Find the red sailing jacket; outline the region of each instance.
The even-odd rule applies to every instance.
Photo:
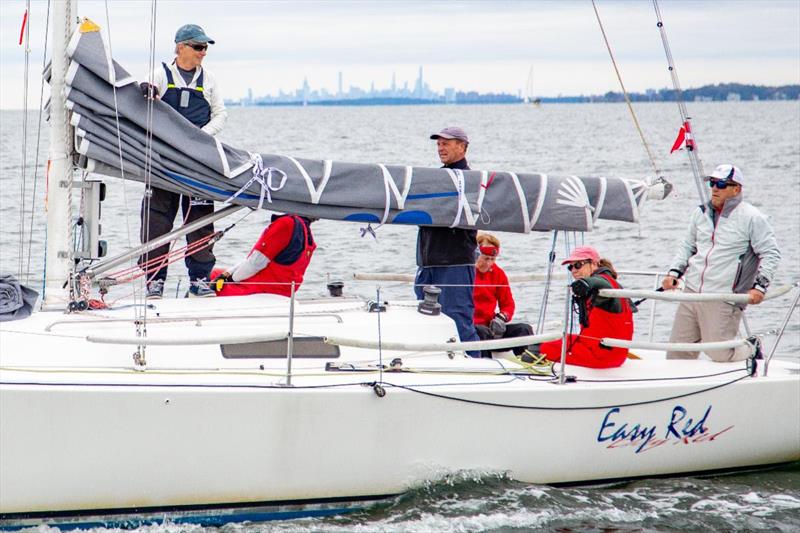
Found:
[[[609,368],[621,366],[625,362],[628,352],[627,348],[611,348],[600,345],[600,340],[605,337],[629,340],[633,338],[633,316],[629,301],[625,299],[621,299],[622,312],[614,313],[593,306],[591,301],[587,302],[588,321],[589,325],[581,330],[579,335],[569,335],[567,339],[568,345],[566,361],[569,364],[594,368]],[[542,343],[540,350],[550,361],[561,361],[561,340]],[[603,277],[616,289],[622,288],[611,276],[604,273],[594,274]]]
[[[296,215],[285,215],[274,219],[262,233],[251,252],[257,250],[270,260],[266,267],[251,277],[238,283],[225,283],[217,296],[245,295],[259,293],[268,293],[291,296],[291,281],[296,283],[295,290],[299,289],[316,246],[310,228],[306,222]]]
[[[515,303],[508,282],[508,278],[502,268],[495,264],[485,273],[481,273],[476,267],[475,282],[473,293],[474,307],[474,324],[487,326],[494,317],[498,306],[500,311],[507,316],[507,322],[512,319],[515,309]]]

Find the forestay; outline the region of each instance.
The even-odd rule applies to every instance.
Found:
[[[67,79],[67,97],[78,139],[77,147],[89,172],[144,182],[150,168],[152,186],[220,201],[321,218],[351,221],[487,229],[516,232],[561,230],[589,231],[597,219],[636,222],[649,188],[647,182],[606,177],[555,176],[546,174],[456,170],[302,159],[282,155],[256,154],[229,146],[193,126],[166,103],[146,101],[133,77],[114,61],[97,27],[86,21],[75,33],[68,49],[71,63]],[[148,105],[153,104],[151,121],[152,141],[148,140]]]

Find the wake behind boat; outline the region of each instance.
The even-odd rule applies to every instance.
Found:
[[[100,311],[79,311],[103,269],[125,258],[75,267],[66,256],[63,279],[48,279],[48,307],[25,319],[0,324],[3,343],[0,366],[0,526],[11,529],[44,523],[60,527],[131,526],[165,520],[208,524],[324,515],[354,509],[458,470],[501,474],[530,483],[575,483],[724,470],[800,460],[800,370],[796,364],[770,358],[733,363],[665,360],[662,352],[631,347],[639,357],[616,369],[532,365],[501,351],[492,360],[466,357],[466,349],[510,347],[509,341],[459,342],[455,324],[444,315],[420,312],[419,303],[330,297],[313,300],[257,295],[197,300],[123,301]],[[164,151],[154,182],[181,192],[208,193],[211,198],[344,220],[385,223],[429,222],[443,226],[484,227],[523,232],[539,229],[590,230],[594,217],[633,222],[651,183],[609,179],[497,173],[494,185],[485,188],[492,173],[314,162],[264,154],[258,158],[202,137],[184,151],[201,154],[209,163],[190,161],[184,169],[170,166],[183,155]],[[86,105],[76,114],[82,79],[98,83],[100,99],[132,88],[90,24],[74,37],[69,96],[86,166],[103,174],[134,179],[150,162],[136,159],[135,121],[145,105],[138,90],[130,108]],[[91,129],[110,114],[128,136],[122,150]],[[529,344],[563,337],[572,313],[567,308],[560,326],[541,327]],[[155,113],[165,128],[182,126],[164,109]],[[429,201],[403,222],[407,200]],[[97,64],[107,79],[74,58],[83,53]],[[51,202],[56,200],[59,176],[55,170]],[[60,20],[64,30],[72,26],[68,12]],[[67,294],[58,291],[65,279],[71,281]],[[506,216],[480,217],[486,210]],[[649,298],[668,298],[648,290]]]

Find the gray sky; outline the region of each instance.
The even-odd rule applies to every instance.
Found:
[[[239,98],[251,87],[255,96],[296,89],[306,76],[312,88],[336,89],[338,70],[343,72],[345,86],[388,88],[394,71],[400,86],[406,80],[412,88],[419,66],[423,66],[426,81],[438,92],[448,86],[463,90],[524,92],[530,67],[534,68],[534,93],[538,96],[593,94],[619,89],[590,1],[509,1],[430,2],[398,1],[357,2],[189,0],[157,0],[155,55],[158,61],[172,59],[174,32],[182,23],[199,23],[216,42],[203,64],[215,73],[226,98]],[[732,82],[777,85],[800,83],[800,0],[741,0],[691,1],[661,0],[660,6],[683,88],[713,83]],[[626,86],[631,91],[671,86],[652,2],[648,0],[615,1],[598,0],[597,4]],[[150,50],[151,0],[110,0],[106,1],[78,0],[78,15],[91,18],[108,32],[115,59],[139,79],[147,78]],[[0,0],[0,109],[23,107],[24,47],[17,45],[25,0]],[[28,107],[38,108],[46,7],[45,0],[32,0],[30,23],[31,43]]]

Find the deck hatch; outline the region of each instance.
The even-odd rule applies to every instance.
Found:
[[[286,359],[288,339],[280,340],[219,345],[224,358],[236,359],[259,358],[269,358]],[[295,337],[293,343],[293,358],[322,358],[327,359],[340,357],[339,346],[324,343],[323,337]]]

